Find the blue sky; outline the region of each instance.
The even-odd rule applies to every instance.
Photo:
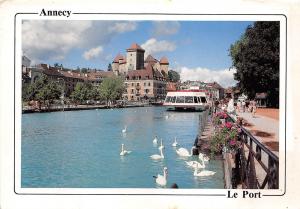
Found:
[[[233,71],[227,72],[231,65],[231,59],[228,55],[230,46],[232,44],[241,37],[248,25],[254,24],[252,22],[236,21],[139,21],[95,21],[31,20],[23,21],[22,36],[22,47],[24,54],[30,58],[35,63],[43,62],[52,65],[57,62],[68,68],[86,67],[106,70],[108,65],[114,58],[119,53],[126,55],[126,49],[133,43],[137,43],[146,50],[146,54],[150,54],[159,60],[162,56],[166,56],[169,60],[171,69],[178,71],[181,75],[183,80],[194,78],[205,81],[215,81],[219,82],[225,86],[234,84],[233,77]]]

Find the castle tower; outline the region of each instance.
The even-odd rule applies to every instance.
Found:
[[[115,58],[112,63],[112,70],[116,76],[117,75],[118,75],[126,73],[125,70],[125,66],[126,62],[124,56],[123,56],[120,54],[118,54]]]
[[[161,73],[165,76],[168,76],[168,71],[169,63],[167,58],[166,57],[162,57],[160,60],[160,69]]]
[[[133,70],[145,69],[144,68],[144,54],[145,50],[141,48],[138,44],[134,43],[133,43],[130,48],[127,49],[127,53],[126,58],[127,67],[128,71]]]

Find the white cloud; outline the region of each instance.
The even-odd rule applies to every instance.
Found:
[[[133,31],[135,30],[137,26],[136,22],[118,22],[116,23],[110,27],[110,30],[114,32],[121,33],[127,32],[129,31]]]
[[[227,87],[235,85],[237,83],[234,79],[234,78],[233,74],[237,71],[235,69],[213,70],[205,68],[198,67],[193,69],[185,67],[181,67],[183,68],[179,69],[180,73],[180,77],[182,81],[190,80],[192,81],[199,80],[205,82],[218,82],[221,86],[226,88]]]
[[[111,39],[118,34],[130,31],[135,30],[137,26],[136,22],[128,21],[101,21],[79,20],[68,21],[60,20],[25,20],[22,25],[22,49],[27,56],[35,63],[51,59],[56,61],[57,59],[63,60],[70,51],[77,48],[93,48],[100,45],[102,46],[110,42]]]
[[[83,54],[83,57],[87,60],[93,59],[99,57],[99,56],[103,51],[103,47],[101,46],[97,46],[99,47],[92,48],[87,51],[86,50]]]
[[[153,23],[153,33],[155,36],[168,35],[173,35],[177,33],[179,31],[180,27],[180,23],[176,21],[157,21]]]
[[[142,48],[145,49],[145,57],[150,54],[155,54],[161,52],[173,51],[177,48],[176,47],[175,43],[171,42],[165,40],[159,41],[154,38],[151,38],[141,45]]]

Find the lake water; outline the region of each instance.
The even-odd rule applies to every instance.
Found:
[[[222,165],[221,161],[211,160],[205,169],[217,172],[214,176],[206,177],[193,177],[193,170],[185,164],[185,160],[197,160],[197,156],[186,158],[179,157],[171,145],[176,135],[179,145],[190,150],[193,145],[198,129],[199,112],[169,112],[163,107],[140,107],[142,108],[107,109],[31,114],[22,114],[22,121],[21,184],[22,188],[157,188],[153,176],[162,173],[163,167],[168,167],[168,182],[166,187],[170,187],[173,183],[177,183],[180,188],[218,188],[222,189],[224,184]],[[155,135],[163,139],[165,160],[153,161],[150,156],[159,153],[158,147],[153,144],[153,139]],[[119,156],[122,142],[127,150],[133,151],[128,155]],[[122,130],[126,124],[128,133],[123,134]]]

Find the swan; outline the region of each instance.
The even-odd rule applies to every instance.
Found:
[[[178,145],[177,141],[177,137],[176,136],[172,145],[174,147],[176,147]]]
[[[132,152],[130,151],[124,150],[124,144],[121,145],[121,150],[120,155],[123,156],[127,154],[130,154]]]
[[[186,164],[191,167],[196,168],[196,167],[199,168],[205,168],[205,164],[201,164],[200,162],[196,161],[186,161]]]
[[[215,174],[217,172],[207,170],[203,170],[198,173],[198,166],[197,163],[194,171],[194,176],[201,176],[199,177],[203,176],[201,177],[206,176],[211,176]],[[204,162],[203,160],[202,162],[205,168]]]
[[[208,162],[210,160],[209,157],[205,156],[203,153],[199,153],[199,159],[205,161],[203,162]]]
[[[189,151],[185,148],[179,148],[178,150],[176,149],[177,154],[180,156],[184,157],[188,157],[192,156],[192,152],[195,147],[194,145],[191,149],[191,153],[189,153]]]
[[[153,138],[153,143],[156,144],[157,144],[158,140],[157,136],[155,136],[154,140]]]
[[[122,133],[126,133],[127,131],[127,127],[126,125],[122,131]]]
[[[162,138],[161,141],[159,149],[164,149],[163,140]]]
[[[159,160],[164,158],[163,151],[162,150],[164,149],[159,148],[160,152],[160,155],[156,154],[150,156],[150,158],[152,158],[154,160]]]
[[[163,175],[158,174],[157,176],[152,176],[155,178],[156,184],[160,185],[161,186],[166,186],[167,182],[167,176],[168,172],[167,171],[167,167],[164,167],[163,170]]]

